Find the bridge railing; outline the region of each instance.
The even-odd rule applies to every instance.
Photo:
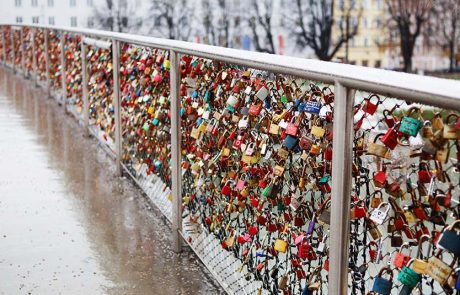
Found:
[[[79,28],[3,24],[1,28],[0,60],[5,65],[33,80],[65,107],[115,160],[118,171],[131,177],[172,224],[172,241],[175,251],[180,252],[184,241],[192,248],[223,288],[230,294],[284,293],[365,294],[371,290],[386,294],[378,285],[390,282],[378,274],[395,274],[388,291],[394,293],[409,287],[403,277],[405,265],[394,261],[402,246],[416,252],[418,244],[422,244],[417,254],[405,255],[442,268],[439,261],[452,263],[448,278],[455,280],[456,253],[447,246],[434,262],[434,250],[442,248],[444,242],[420,243],[424,238],[434,240],[444,228],[458,218],[458,179],[460,82],[369,68],[224,48],[186,42]],[[433,273],[422,273],[417,286],[422,292],[449,293],[447,285]]]

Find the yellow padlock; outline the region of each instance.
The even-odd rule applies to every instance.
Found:
[[[274,248],[277,252],[286,253],[288,245],[288,242],[280,238],[278,238],[275,242]]]

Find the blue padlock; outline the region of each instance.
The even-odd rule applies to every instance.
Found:
[[[460,220],[457,220],[444,231],[440,239],[439,240],[438,245],[452,253],[458,257],[460,257],[460,235],[457,233],[456,228],[459,229],[460,224]]]
[[[393,284],[393,271],[389,268],[382,268],[379,273],[377,277],[375,278],[374,283],[372,289],[375,292],[384,295],[390,295]],[[388,273],[390,276],[389,280],[382,277],[382,276],[384,272]]]
[[[321,109],[321,103],[312,101],[307,101],[305,104],[305,106],[304,111],[310,113],[318,115]]]
[[[287,135],[283,142],[283,146],[290,150],[294,148],[296,145],[298,141],[299,140],[295,137],[290,135]]]
[[[460,291],[460,268],[458,268],[454,271],[457,275],[457,280],[455,285],[455,289]]]

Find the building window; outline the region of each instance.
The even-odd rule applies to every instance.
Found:
[[[376,6],[379,11],[382,7],[382,1],[380,0],[376,0]]]
[[[364,37],[363,44],[364,47],[368,47],[369,46],[368,42],[368,38],[366,37]]]
[[[39,17],[38,16],[34,16],[33,18],[32,16],[32,23],[37,24],[39,23]]]
[[[92,7],[94,5],[93,0],[87,0],[87,6]]]
[[[138,27],[142,26],[143,22],[143,21],[142,17],[137,17],[137,26],[140,26]]]
[[[363,28],[367,29],[368,28],[368,24],[367,19],[368,18],[364,17],[362,19],[363,24]]]
[[[23,22],[23,18],[21,16],[17,16],[16,19],[16,23],[22,23]]]
[[[76,5],[76,0],[70,0],[70,7],[75,7]]]
[[[376,17],[375,20],[375,25],[377,29],[379,29],[381,25],[381,19],[378,17]]]
[[[72,27],[76,27],[77,25],[77,18],[78,17],[74,16],[70,18],[70,24]]]
[[[31,6],[33,7],[37,7],[38,5],[38,0],[31,0]]]
[[[17,7],[21,7],[22,3],[21,0],[15,0],[15,6]]]
[[[54,5],[54,0],[48,0],[48,7],[53,7]]]
[[[362,60],[362,66],[363,66],[367,67],[368,65],[368,60]]]
[[[375,68],[380,68],[381,66],[381,60],[376,60],[375,63]]]
[[[49,25],[55,25],[55,18],[53,17],[49,17],[49,22],[48,20]]]

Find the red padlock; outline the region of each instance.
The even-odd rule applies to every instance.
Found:
[[[225,196],[229,196],[230,195],[232,191],[231,186],[230,186],[233,181],[229,180],[228,180],[222,188],[221,190],[221,194]]]
[[[409,245],[406,243],[402,245],[397,253],[396,254],[393,263],[394,266],[401,269],[406,266],[409,261],[411,258],[411,257],[402,253],[402,252],[404,248],[408,248]]]
[[[331,145],[328,145],[324,151],[324,160],[329,161],[333,160],[332,159],[332,149]]]
[[[248,228],[248,232],[251,236],[255,236],[258,232],[258,228],[255,226],[249,226]]]
[[[363,107],[363,111],[371,115],[372,115],[376,112],[377,108],[380,103],[380,99],[377,95],[373,94],[372,95],[365,99],[365,103]],[[377,98],[377,102],[374,103],[370,100],[374,97],[375,97]]]
[[[386,176],[386,175],[385,171],[379,171],[375,173],[374,174],[373,179],[374,185],[381,188],[385,187],[386,183],[387,183]]]
[[[395,127],[393,127],[389,129],[381,139],[381,142],[387,147],[392,150],[398,145],[398,132]]]
[[[421,183],[430,183],[433,176],[433,174],[430,170],[427,163],[423,162],[419,164],[418,178]]]

